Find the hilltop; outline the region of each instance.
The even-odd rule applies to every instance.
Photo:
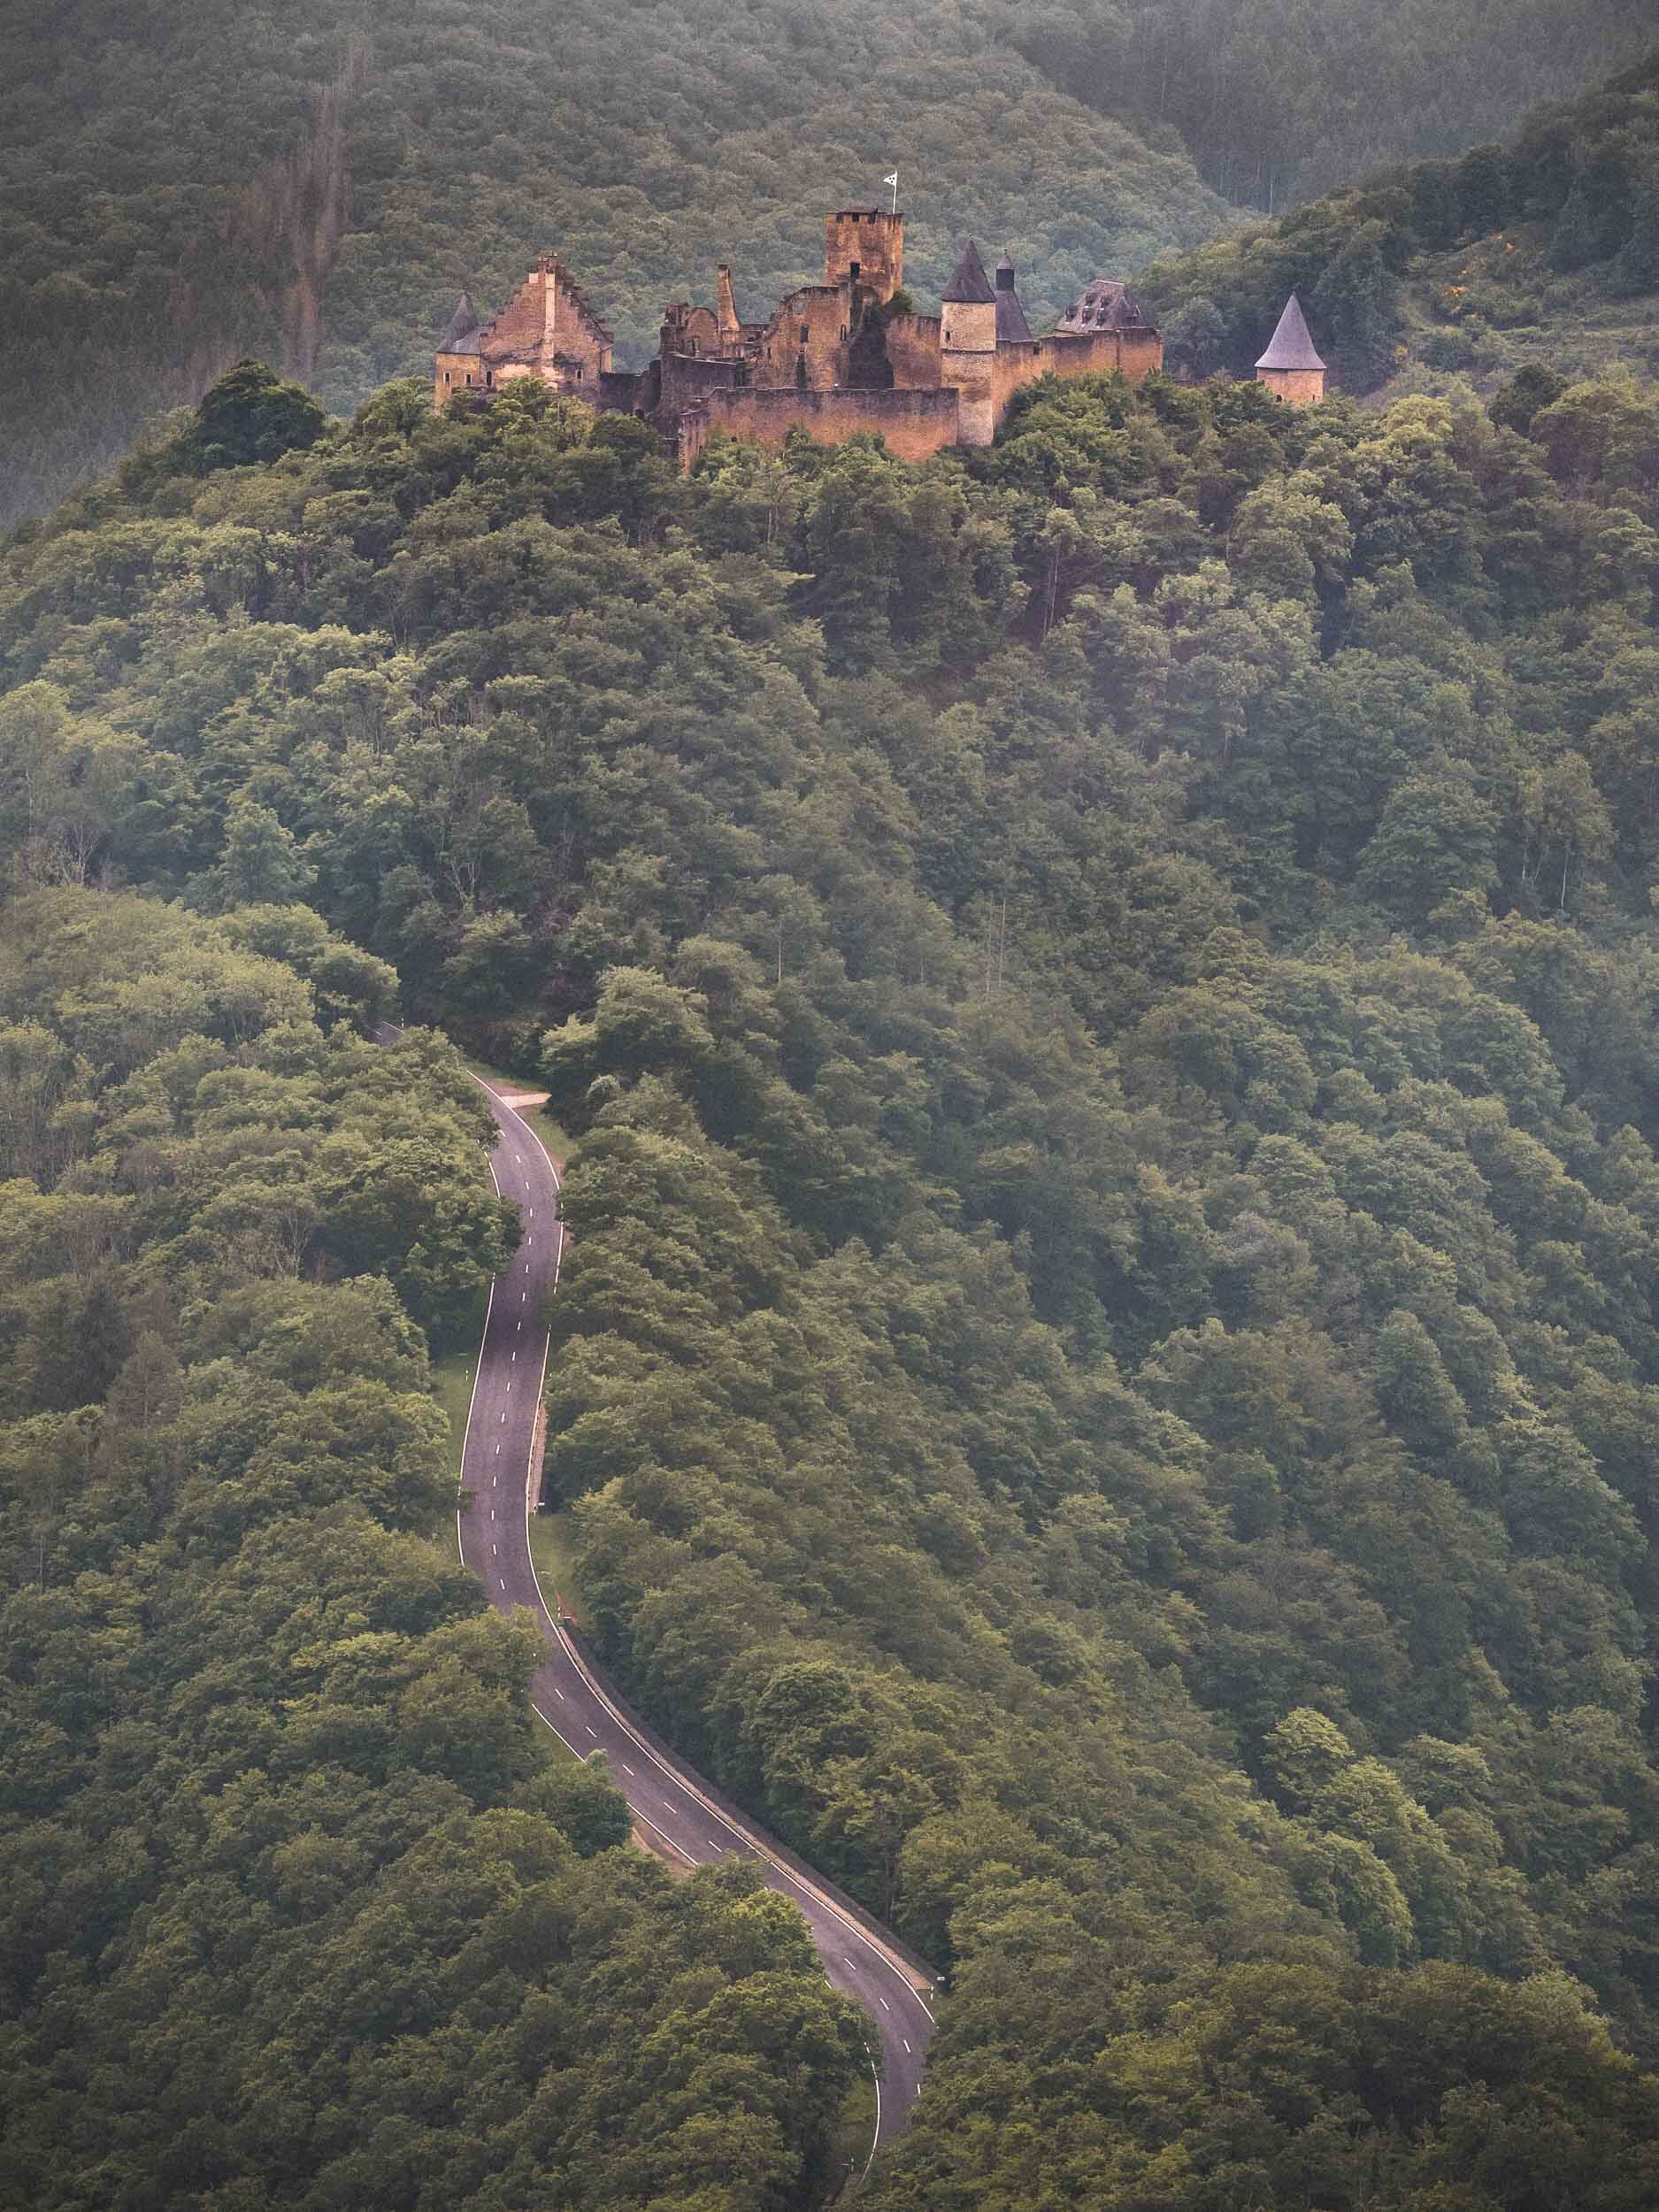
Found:
[[[744,301],[772,300],[817,271],[820,208],[868,202],[897,162],[910,217],[912,281],[936,298],[964,232],[1010,242],[1033,273],[1032,309],[1051,318],[1096,269],[1127,269],[1215,232],[1230,215],[1170,129],[1141,133],[1060,90],[1003,38],[939,0],[901,12],[887,0],[840,0],[833,12],[674,0],[650,6],[503,0],[457,12],[442,0],[366,0],[349,12],[302,0],[275,19],[213,0],[142,24],[108,0],[81,0],[57,14],[58,36],[0,38],[0,142],[14,150],[0,178],[0,413],[21,426],[4,470],[0,518],[50,505],[81,472],[112,466],[157,408],[194,398],[234,357],[255,351],[308,382],[330,408],[349,411],[388,377],[425,367],[463,284],[481,298],[505,298],[538,249],[556,246],[608,308],[625,366],[654,351],[664,300],[710,295],[717,261],[728,261]],[[39,403],[42,361],[52,361],[52,406]]]
[[[717,261],[729,260],[745,308],[787,293],[815,269],[818,209],[867,202],[896,163],[910,220],[910,282],[936,299],[962,236],[1012,249],[1038,329],[1097,273],[1125,276],[1223,230],[1238,216],[1400,154],[1456,151],[1474,132],[1508,127],[1528,101],[1620,58],[1636,33],[1636,0],[1526,0],[1389,11],[1386,33],[1359,0],[1322,6],[1315,38],[1304,0],[1142,0],[1104,12],[1086,0],[1010,6],[1005,0],[841,0],[823,10],[721,0],[491,0],[461,10],[442,0],[293,1],[277,14],[214,0],[134,9],[109,0],[73,0],[0,31],[0,418],[12,426],[0,458],[0,521],[47,509],[75,482],[112,466],[157,410],[191,401],[238,355],[258,353],[346,411],[388,377],[422,369],[464,284],[480,298],[503,299],[536,251],[556,248],[611,313],[625,367],[653,351],[663,301],[709,294]]]
[[[1027,388],[995,444],[910,466],[868,441],[772,453],[715,439],[685,477],[640,424],[522,380],[482,410],[435,412],[424,379],[389,385],[345,425],[245,370],[174,440],[12,541],[0,557],[0,821],[11,881],[50,895],[123,881],[301,964],[336,1003],[357,973],[541,1090],[569,1139],[543,1480],[595,1651],[676,1751],[951,1977],[910,2131],[875,2176],[887,2212],[1055,2202],[1202,2212],[1225,2200],[1647,2212],[1659,2173],[1659,1772],[1647,1714],[1659,1576],[1659,754],[1652,581],[1659,552],[1659,388],[1578,387],[1519,428],[1468,396],[1289,410],[1256,385],[1087,378]],[[127,1647],[96,1614],[169,1502],[104,1486],[92,1435],[132,1426],[136,1382],[108,1353],[94,1405],[36,1281],[65,1207],[113,1202],[165,1245],[124,1258],[102,1333],[135,1345],[166,1286],[196,1332],[180,1506],[227,1533],[283,1471],[234,1460],[218,1391],[268,1391],[271,1352],[242,1375],[207,1294],[232,1262],[293,1296],[344,1270],[441,1328],[468,1254],[444,1158],[398,1150],[382,1171],[328,1125],[354,1075],[274,1004],[268,1042],[149,979],[107,1006],[67,964],[51,1019],[96,1073],[146,1008],[166,1014],[153,1070],[85,1104],[41,1089],[32,1035],[10,1043],[50,1186],[9,1296],[19,1385],[8,1432],[18,1741],[71,1740],[77,1769],[44,1777],[51,1913],[130,1817],[100,1778],[143,1769],[102,1733]],[[22,1883],[24,2100],[57,2068],[66,2022],[124,2048],[160,2005],[155,1962],[67,2013]],[[351,2201],[403,2212],[399,2020],[350,2015],[318,2060],[373,2092]],[[80,2205],[127,2078],[106,2067],[73,2133],[30,2122],[13,2196]],[[225,2180],[305,2208],[303,2188],[252,2056],[223,2088]],[[467,1952],[419,2015],[460,2080],[488,2065],[497,1987]],[[593,1987],[557,2093],[598,2109],[636,2020]],[[418,1702],[401,1737],[374,1738],[354,1847],[377,1869],[376,1808],[433,1749]],[[311,1845],[255,1874],[286,1912],[346,1907],[322,1878],[339,1856]],[[476,2204],[494,2207],[528,2143],[461,2131]],[[810,2016],[813,2120],[845,2079],[838,2016]],[[699,2202],[640,2165],[596,2176],[595,2203]],[[790,2175],[824,2156],[816,2124],[760,2146]],[[234,2013],[230,1955],[176,2003]],[[450,2078],[423,2057],[407,2097],[433,2126]],[[161,2104],[188,2120],[198,2092],[170,2045]],[[282,1922],[252,1945],[261,1990],[282,1986]],[[41,1633],[73,1598],[77,1673]],[[47,1446],[74,1546],[39,1509]],[[726,2108],[710,2072],[664,2112]],[[321,2172],[340,2127],[330,2105],[304,2154]],[[319,1761],[346,1726],[298,1709]],[[168,2138],[134,2147],[164,2197]],[[803,2199],[743,2183],[731,2212]],[[147,1897],[123,1891],[106,1909],[141,1932]],[[579,1895],[633,1878],[613,1858]]]

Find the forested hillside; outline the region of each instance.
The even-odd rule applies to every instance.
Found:
[[[1394,0],[1386,8],[1367,0],[1008,0],[1000,15],[1010,39],[1057,84],[1100,111],[1176,126],[1207,181],[1234,201],[1271,210],[1353,181],[1402,158],[1448,156],[1509,133],[1528,108],[1557,100],[1639,55],[1654,36],[1653,14],[1643,0]]]
[[[1293,211],[1280,222],[1232,233],[1150,273],[1143,288],[1164,329],[1171,366],[1181,374],[1248,373],[1290,289],[1299,291],[1333,366],[1351,392],[1446,388],[1453,374],[1470,377],[1484,393],[1530,369],[1534,403],[1559,393],[1565,381],[1624,364],[1654,373],[1659,362],[1659,49],[1592,94],[1540,107],[1509,143],[1483,146],[1457,160],[1430,160],[1392,170]]]
[[[635,362],[653,349],[665,302],[712,296],[715,264],[728,260],[749,314],[821,270],[823,211],[875,200],[896,161],[903,180],[914,283],[936,296],[966,232],[1012,242],[1028,265],[1033,308],[1053,315],[1098,268],[1129,268],[1212,233],[1227,216],[1169,129],[1146,136],[1060,91],[976,9],[841,0],[830,11],[673,0],[617,8],[605,0],[489,0],[483,6],[361,0],[349,11],[309,0],[263,15],[229,0],[191,0],[141,12],[102,0],[69,0],[50,27],[18,18],[0,52],[0,410],[7,422],[0,523],[51,503],[88,467],[111,467],[157,408],[195,397],[240,352],[265,353],[348,409],[388,376],[423,367],[464,284],[483,303],[502,301],[542,249],[561,250]]]
[[[571,1509],[580,1594],[603,1652],[677,1745],[954,1974],[921,2103],[882,2185],[895,2206],[1315,2200],[1338,2207],[1646,2208],[1659,2189],[1659,1773],[1650,1732],[1659,1363],[1655,883],[1659,880],[1659,388],[1625,378],[1529,400],[1287,411],[1254,387],[1039,387],[989,451],[911,470],[872,448],[717,449],[682,481],[643,429],[519,388],[483,413],[433,417],[419,385],[392,386],[342,427],[250,371],[177,439],[13,542],[0,574],[4,826],[29,881],[128,880],[209,911],[300,900],[400,978],[412,1008],[547,1084],[577,1143],[549,1386],[549,1495]]]
[[[69,0],[49,12],[14,11],[0,40],[0,522],[47,508],[77,480],[111,467],[157,410],[190,401],[239,353],[257,351],[348,410],[386,378],[423,367],[464,284],[481,303],[502,300],[540,249],[561,249],[635,361],[653,346],[665,301],[711,295],[715,263],[728,260],[750,314],[819,269],[823,209],[874,199],[896,163],[911,221],[910,269],[918,295],[936,298],[964,234],[1012,246],[1037,327],[1097,273],[1130,274],[1226,227],[1239,204],[1275,205],[1409,153],[1452,151],[1510,127],[1528,102],[1571,91],[1626,53],[1647,25],[1640,0],[1456,0],[1379,11],[1356,0],[1048,0],[1044,2],[841,0],[820,9],[722,0],[356,0],[349,9],[306,0],[262,13],[228,0]]]
[[[297,906],[238,908],[211,922],[156,902],[62,886],[26,890],[0,913],[0,1552],[6,1594],[0,1609],[0,2196],[19,2206],[594,2206],[800,2203],[823,2180],[838,2101],[864,2057],[856,2013],[828,1992],[800,1923],[738,1867],[680,1886],[627,1847],[626,1810],[600,1775],[549,1758],[525,1699],[540,1632],[495,1617],[453,1553],[454,1469],[445,1418],[430,1399],[426,1336],[473,1325],[481,1281],[517,1241],[517,1219],[489,1193],[477,1093],[450,1048],[426,1034],[380,1051],[359,1033],[390,1003],[396,979]]]

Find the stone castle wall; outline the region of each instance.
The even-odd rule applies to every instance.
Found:
[[[795,387],[803,357],[805,381],[810,389],[829,390],[846,380],[852,300],[847,288],[805,287],[781,302],[762,337],[752,378],[756,385]]]
[[[1320,403],[1325,396],[1326,373],[1323,370],[1257,370],[1257,380],[1294,408]]]
[[[817,442],[834,446],[859,434],[880,434],[894,455],[910,461],[922,461],[959,442],[957,393],[954,389],[869,390],[844,388],[829,391],[767,388],[710,392],[703,407],[682,419],[680,444],[681,465],[689,468],[714,433],[750,440],[773,449],[781,449],[791,431],[799,428]]]
[[[934,388],[941,383],[941,316],[914,313],[888,318],[884,331],[887,360],[894,372],[895,387],[906,389]]]
[[[1016,392],[1047,374],[1069,380],[1086,374],[1121,373],[1133,384],[1163,367],[1163,340],[1155,330],[1133,330],[1057,334],[1027,343],[998,347],[994,374],[995,419],[999,426]]]
[[[841,210],[826,216],[824,282],[833,287],[850,278],[884,304],[903,281],[904,216],[876,210]]]
[[[435,362],[434,405],[469,391],[486,397],[516,377],[538,379],[603,409],[641,415],[679,447],[687,466],[715,430],[777,446],[795,428],[823,444],[879,432],[897,456],[921,460],[951,444],[989,444],[1018,390],[1042,377],[1119,372],[1135,382],[1163,364],[1162,340],[1150,328],[1069,330],[1038,339],[996,342],[996,307],[991,300],[948,300],[940,314],[881,314],[902,277],[903,217],[867,209],[839,211],[826,219],[826,282],[803,287],[780,302],[765,326],[739,323],[727,270],[719,273],[720,312],[680,302],[665,310],[657,358],[636,374],[613,373],[610,336],[556,255],[544,255],[497,316],[465,340],[471,351],[440,350]],[[1268,380],[1295,405],[1323,396],[1295,373]]]

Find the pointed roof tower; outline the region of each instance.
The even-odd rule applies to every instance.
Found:
[[[480,318],[468,293],[464,290],[438,346],[438,351],[477,350],[464,342],[474,336],[480,327]]]
[[[1325,372],[1327,365],[1314,347],[1297,295],[1291,294],[1268,349],[1256,365],[1258,370],[1286,372]]]
[[[996,337],[999,342],[1031,342],[1033,334],[1015,288],[1015,267],[1006,248],[995,269]]]
[[[946,303],[994,303],[996,296],[986,272],[976,243],[971,239],[964,248],[942,296]]]

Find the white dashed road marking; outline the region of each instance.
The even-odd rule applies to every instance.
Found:
[[[587,1732],[595,1740],[597,1740],[596,1732],[589,1724],[587,1727]]]

